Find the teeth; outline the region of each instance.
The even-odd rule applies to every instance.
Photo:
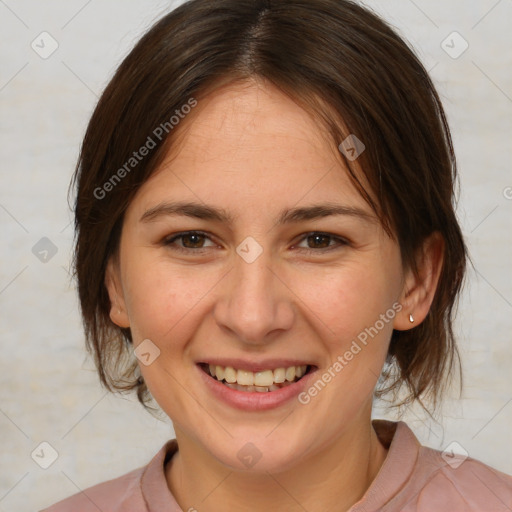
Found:
[[[235,383],[237,380],[237,371],[235,370],[231,367],[227,367],[225,368],[224,379],[229,383]],[[214,374],[211,375],[214,376]]]
[[[216,366],[215,369],[215,374],[218,380],[223,380],[225,377],[225,373],[224,368],[220,366]]]
[[[267,387],[273,384],[274,380],[273,372],[270,370],[265,370],[267,371],[257,372],[254,375],[254,384],[257,386],[263,386]]]
[[[279,368],[275,370],[274,371],[274,382],[277,383],[283,383],[286,379],[286,375],[285,377],[286,371],[286,369],[284,368]]]
[[[290,367],[286,369],[286,371],[285,376],[287,381],[293,381],[295,378],[296,370],[295,372],[295,367]]]
[[[254,385],[254,373],[249,371],[242,370],[238,370],[237,373],[237,383],[240,385],[250,386]]]
[[[238,389],[244,391],[252,391],[263,392],[274,391],[299,379],[307,372],[307,365],[297,366],[293,366],[286,368],[280,368],[255,372],[234,369],[233,367],[225,367],[210,364],[209,369],[210,375],[220,381],[222,381],[232,389]]]

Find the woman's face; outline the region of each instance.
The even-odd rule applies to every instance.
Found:
[[[178,145],[156,172],[141,188],[127,210],[121,237],[119,266],[110,266],[107,281],[113,303],[111,317],[116,324],[130,327],[143,376],[152,395],[174,424],[176,433],[227,466],[274,472],[291,467],[304,457],[328,448],[342,435],[369,421],[373,391],[384,362],[393,328],[404,328],[409,311],[400,311],[405,282],[398,245],[385,234],[376,217],[348,179],[341,157],[332,150],[316,122],[289,98],[268,86],[249,84],[225,86],[198,103]],[[322,206],[339,208],[339,213],[327,215]],[[238,384],[249,385],[256,379],[257,388],[235,389]],[[175,210],[172,205],[177,202],[197,205]],[[304,365],[311,371],[294,384]],[[216,378],[231,380],[231,388]],[[176,238],[187,231],[201,232]],[[206,373],[211,366],[217,378]]]

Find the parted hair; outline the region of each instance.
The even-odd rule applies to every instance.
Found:
[[[403,266],[415,270],[415,255],[427,237],[437,231],[445,239],[442,271],[430,310],[422,323],[406,331],[393,331],[385,366],[375,393],[380,398],[392,394],[395,407],[417,401],[435,410],[455,369],[461,374],[461,366],[453,330],[455,312],[466,269],[467,251],[455,212],[457,177],[456,160],[445,112],[430,77],[413,50],[399,34],[371,10],[348,0],[188,0],[158,20],[143,36],[121,63],[98,101],[87,128],[71,185],[74,190],[75,238],[73,265],[77,283],[87,349],[95,360],[101,383],[112,392],[136,390],[138,399],[147,409],[152,398],[140,373],[129,328],[120,328],[110,320],[110,302],[105,283],[107,261],[118,254],[123,215],[141,185],[147,180],[173,145],[185,120],[173,130],[168,121],[185,105],[197,101],[223,84],[253,79],[264,80],[280,89],[322,124],[354,184],[379,218],[384,230],[399,244]],[[367,147],[356,161],[352,161],[336,148],[350,134],[355,134]],[[128,171],[126,163],[151,137],[154,147]],[[112,182],[114,173],[123,178]]]

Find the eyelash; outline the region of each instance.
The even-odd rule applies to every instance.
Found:
[[[174,244],[175,241],[183,238],[189,235],[196,235],[203,236],[211,240],[207,233],[200,231],[189,231],[187,232],[183,232],[163,240],[163,245],[184,253],[192,253],[201,254],[207,251],[208,248],[185,248]],[[308,253],[329,252],[350,244],[342,238],[329,233],[321,232],[313,232],[305,233],[303,237],[299,241],[299,243],[305,240],[309,237],[317,235],[327,237],[337,241],[338,245],[325,248],[314,249],[308,248],[299,248],[299,250]]]

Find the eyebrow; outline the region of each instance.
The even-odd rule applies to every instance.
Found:
[[[211,206],[195,202],[178,202],[163,202],[145,211],[141,217],[140,222],[151,222],[166,216],[185,216],[198,219],[216,221],[233,225],[234,217],[224,209]],[[283,210],[278,217],[276,224],[281,225],[306,221],[333,216],[345,215],[358,218],[366,222],[375,222],[376,220],[374,216],[359,208],[330,203],[324,203],[311,206],[287,209]]]

